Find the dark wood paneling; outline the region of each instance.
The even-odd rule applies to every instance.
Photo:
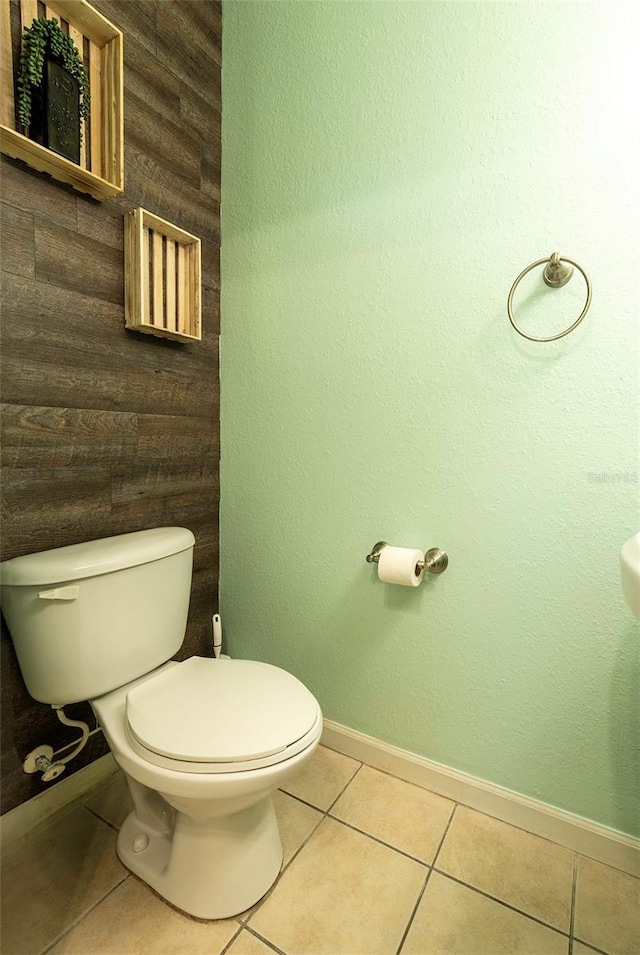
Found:
[[[93,236],[86,236],[62,227],[48,219],[35,218],[35,251],[36,277],[40,282],[73,290],[120,305],[124,305],[124,275],[122,255],[115,249],[98,241]]]
[[[51,408],[5,404],[0,407],[2,434],[2,467],[23,469],[113,466],[115,462],[122,465],[139,455],[138,432],[138,418],[135,414],[71,408]],[[192,453],[196,450],[196,443],[192,442]]]
[[[76,209],[77,193],[65,187],[54,189],[44,189],[34,186],[33,177],[25,175],[24,168],[1,156],[0,161],[0,193],[3,203],[7,202],[28,213],[50,218],[66,228],[75,229],[77,224]],[[35,173],[37,181],[50,181],[48,177]],[[4,208],[1,222],[4,227]]]
[[[210,145],[215,150],[220,141],[221,135],[221,114],[219,110],[211,111],[208,99],[194,91],[187,96],[181,95],[181,122],[198,131],[202,140]]]
[[[201,157],[201,169],[203,186],[203,190],[210,196],[219,202],[220,198],[221,173],[220,162],[220,148],[219,145],[214,148],[210,146],[206,146],[202,148]]]
[[[167,70],[163,64],[155,57],[149,57],[147,51],[135,38],[128,35],[124,50],[124,60],[128,93],[133,94],[167,120],[179,125],[181,118],[181,96],[182,82],[179,77]],[[191,99],[196,94],[189,90],[186,100]],[[212,113],[210,104],[207,109],[207,113]]]
[[[156,11],[158,3],[153,0],[99,0],[93,4],[124,33],[126,46],[127,41],[132,38],[146,49],[151,58],[156,58]],[[158,2],[173,2],[173,0],[158,0]]]
[[[154,110],[151,106],[129,90],[125,97],[125,139],[130,146],[145,155],[152,155],[157,163],[170,175],[184,178],[188,184],[200,181],[199,151],[200,147],[199,139],[180,126],[170,121],[167,116]],[[158,136],[159,128],[162,132]]]
[[[172,373],[161,369],[151,370],[128,368],[124,362],[119,370],[116,366],[117,355],[110,362],[110,367],[102,369],[84,353],[70,350],[66,367],[61,370],[56,353],[43,357],[40,346],[34,348],[37,358],[23,357],[9,345],[3,350],[2,397],[5,402],[25,404],[35,400],[34,391],[43,405],[52,406],[58,401],[64,406],[119,411],[137,411],[198,416],[211,419],[217,411],[217,401],[213,390],[215,383],[213,376],[210,382],[190,382],[187,374]],[[101,388],[108,388],[108,395],[101,395]],[[154,399],[155,388],[159,391]]]
[[[187,508],[199,508],[203,506],[215,506],[216,494],[215,468],[216,460],[212,454],[209,459],[198,457],[197,463],[185,461],[180,468],[171,458],[143,464],[128,462],[123,468],[114,468],[112,482],[112,504],[115,510],[130,507],[139,513],[156,508],[162,503],[163,507],[168,507],[174,512]]]
[[[216,420],[212,420],[208,429],[200,418],[190,418],[183,416],[137,415],[137,437],[135,453],[136,464],[144,464],[150,461],[169,460],[190,466],[196,461],[206,461],[208,467],[211,462],[216,466],[219,455],[219,431]]]
[[[162,525],[188,526],[196,536],[191,604],[186,636],[178,658],[211,651],[211,615],[217,610],[219,462],[218,334],[219,328],[221,4],[202,0],[92,0],[125,33],[125,193],[101,204],[12,160],[2,157],[2,298],[1,302],[2,354],[2,559],[86,540]],[[203,239],[203,341],[184,345],[126,331],[123,312],[123,216],[140,204]],[[65,745],[75,733],[60,725],[49,708],[32,700],[24,687],[9,637],[3,627],[1,680],[2,732],[1,740],[2,812],[43,790],[39,777],[22,773],[24,756],[37,744]],[[99,733],[61,779],[108,751]],[[94,724],[88,704],[70,707],[70,714]]]
[[[6,274],[3,278],[1,319],[3,350],[1,391],[5,402],[116,411],[131,411],[208,418],[217,417],[219,405],[217,378],[218,337],[214,329],[205,330],[203,344],[185,345],[125,331],[122,307],[60,287]]]
[[[34,233],[34,224],[33,217],[27,212],[19,209],[7,202],[3,202],[0,235],[0,252],[3,271],[21,276],[33,276],[35,269]]]
[[[220,289],[216,287],[210,287],[203,284],[202,293],[202,300],[203,322],[211,326],[219,335],[220,329]]]
[[[135,464],[122,469],[114,469],[112,484],[112,512],[120,527],[126,527],[130,520],[142,520],[149,527],[171,524],[190,527],[190,524],[204,516],[213,516],[217,511],[219,492],[217,461],[212,455],[209,460],[198,459],[197,466],[185,466],[181,469],[172,462],[158,462],[147,465]]]
[[[205,286],[216,289],[220,289],[220,247],[218,239],[202,239],[202,281]],[[216,208],[211,210],[210,214],[219,216],[219,209],[216,205]]]
[[[77,231],[80,235],[89,237],[117,251],[119,256],[124,256],[124,240],[123,217],[125,208],[121,200],[116,199],[105,203],[100,202],[88,196],[79,196],[77,206]],[[115,214],[115,210],[121,208],[122,215]]]
[[[212,102],[220,106],[221,72],[221,16],[219,8],[212,11],[209,0],[175,0],[167,3],[160,2],[157,7],[157,53],[167,67],[182,78],[194,90],[205,90]],[[207,83],[203,82],[203,75],[207,76]]]
[[[111,533],[111,470],[107,467],[65,468],[38,468],[20,469],[4,468],[1,492],[3,537],[3,556],[17,556],[77,542],[107,536]]]
[[[130,332],[124,328],[123,307],[57,286],[46,285],[33,279],[4,274],[0,298],[0,322],[5,348],[13,344],[23,353],[31,355],[35,361],[47,361],[47,351],[38,350],[38,345],[44,343],[47,350],[60,349],[70,364],[102,368],[109,363],[109,355],[119,368],[126,363],[128,371],[138,368],[158,374],[164,371],[175,374],[181,373],[193,380],[210,380],[211,373],[217,378],[217,365],[218,339],[217,328],[210,324],[203,327],[203,341],[196,344],[183,344]],[[215,296],[206,300],[206,308],[216,307]],[[63,356],[56,355],[57,362]]]

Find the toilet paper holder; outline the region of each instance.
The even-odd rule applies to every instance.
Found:
[[[448,557],[446,553],[439,548],[435,547],[428,550],[425,554],[424,560],[417,562],[416,569],[418,573],[423,570],[428,573],[439,574],[445,571],[448,565]],[[387,542],[379,541],[373,547],[371,551],[366,557],[367,563],[378,563],[383,549],[388,546]]]

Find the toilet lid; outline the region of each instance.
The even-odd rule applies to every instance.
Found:
[[[171,758],[192,762],[223,763],[257,760],[283,751],[308,733],[318,719],[319,707],[314,697],[300,681],[280,668],[260,662],[192,657],[131,690],[127,696],[127,719],[132,736],[149,751]]]

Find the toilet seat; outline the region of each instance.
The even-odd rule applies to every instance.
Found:
[[[317,701],[302,683],[282,669],[265,663],[242,660],[216,660],[209,658],[193,657],[159,673],[130,690],[126,698],[127,736],[132,749],[153,764],[190,773],[220,773],[239,772],[276,764],[296,755],[317,739],[321,714]]]

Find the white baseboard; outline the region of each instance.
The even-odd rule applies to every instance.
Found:
[[[45,790],[0,817],[0,844],[4,847],[15,840],[24,836],[38,825],[99,784],[118,769],[113,756],[109,753],[86,766],[66,779],[59,782],[55,786]]]
[[[457,771],[326,719],[321,742],[329,748],[358,760],[372,767],[432,791],[457,802],[562,845],[574,851],[636,876],[640,876],[640,840],[565,811],[462,772]]]

